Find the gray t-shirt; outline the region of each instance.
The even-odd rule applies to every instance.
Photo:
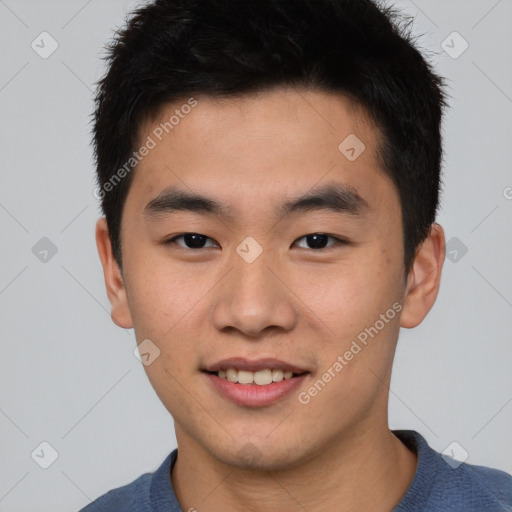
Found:
[[[392,512],[512,512],[512,476],[505,472],[491,468],[463,463],[458,465],[450,460],[445,460],[442,455],[429,447],[426,441],[419,433],[409,430],[396,430],[392,432],[418,455],[418,464],[414,478],[406,493]],[[171,470],[176,460],[178,451],[174,449],[154,473],[144,474],[129,484],[108,492],[84,508],[79,512],[186,512],[181,509],[174,492],[170,477]]]

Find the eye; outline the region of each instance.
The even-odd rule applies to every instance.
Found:
[[[175,244],[186,249],[202,249],[210,247],[216,247],[216,242],[208,236],[197,233],[183,233],[185,234],[178,235],[164,242],[165,245]],[[295,241],[296,245],[300,240],[304,240],[309,245],[301,248],[319,250],[325,249],[334,246],[348,243],[347,241],[324,233],[313,233],[303,236]],[[208,241],[213,242],[209,245],[205,245]]]
[[[201,249],[209,247],[215,247],[215,245],[205,246],[206,241],[212,241],[214,240],[204,235],[196,233],[183,233],[185,234],[178,235],[164,242],[166,245],[171,244],[176,244],[182,247],[189,249]],[[182,239],[184,244],[176,242],[180,239]]]
[[[334,245],[346,244],[347,242],[339,238],[328,235],[324,233],[313,233],[304,236],[298,239],[299,241],[304,239],[310,247],[301,247],[301,248],[321,250],[330,247]],[[334,243],[328,245],[329,239],[331,239]]]

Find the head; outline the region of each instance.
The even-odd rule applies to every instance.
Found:
[[[395,11],[378,7],[370,0],[259,0],[253,3],[224,0],[157,0],[137,10],[109,47],[107,73],[99,84],[94,122],[94,144],[101,204],[105,217],[97,225],[97,240],[114,322],[123,327],[134,327],[138,344],[148,338],[161,354],[145,369],[158,395],[174,417],[178,436],[228,464],[256,464],[268,468],[293,464],[359,428],[374,428],[387,422],[387,388],[399,327],[413,327],[422,321],[436,300],[444,252],[443,231],[435,222],[440,186],[441,146],[440,124],[444,102],[442,82],[414,45]],[[252,361],[263,358],[279,359],[304,372],[293,394],[262,407],[240,405],[223,397],[210,383],[220,361],[234,357]],[[248,442],[264,455],[254,462],[239,456]]]

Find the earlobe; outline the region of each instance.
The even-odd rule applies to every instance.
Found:
[[[118,264],[113,255],[111,241],[105,217],[101,217],[96,224],[96,242],[99,255],[103,269],[105,284],[108,297],[111,304],[111,316],[114,323],[120,327],[128,329],[133,327],[133,323],[127,300],[126,291],[121,271]]]
[[[428,236],[418,249],[414,262],[408,276],[404,300],[404,305],[400,322],[401,327],[408,328],[415,327],[421,323],[435,303],[439,289],[442,269],[445,257],[445,238],[443,228],[438,224],[434,223]]]

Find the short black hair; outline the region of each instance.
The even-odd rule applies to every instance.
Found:
[[[289,86],[342,94],[363,108],[379,129],[383,138],[378,151],[384,171],[395,184],[401,201],[405,269],[409,270],[418,247],[428,235],[437,213],[441,183],[442,146],[441,123],[446,100],[443,81],[419,50],[411,34],[411,20],[392,7],[378,4],[370,0],[153,0],[135,9],[127,18],[125,27],[117,31],[106,47],[107,72],[99,81],[95,99],[93,142],[101,207],[106,218],[115,259],[122,268],[120,229],[123,207],[134,174],[126,165],[135,151],[141,126],[156,117],[164,104],[193,96],[234,97]]]

